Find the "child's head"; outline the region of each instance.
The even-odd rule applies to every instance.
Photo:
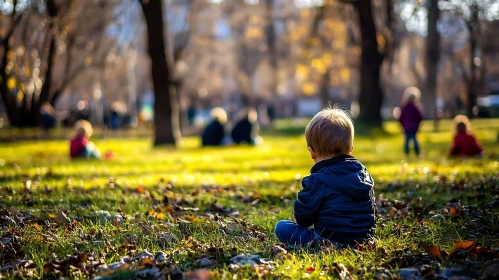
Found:
[[[249,107],[242,109],[240,113],[240,119],[244,120],[245,119],[252,123],[256,122],[258,117],[257,111],[253,108],[252,107]]]
[[[418,103],[420,101],[421,93],[419,89],[415,87],[410,87],[405,90],[403,94],[402,104],[414,103]]]
[[[90,138],[93,133],[93,129],[91,123],[85,120],[80,120],[76,122],[74,126],[75,128],[76,136]]]
[[[330,158],[339,155],[348,155],[352,153],[354,146],[353,147],[354,135],[354,127],[351,119],[348,115],[346,111],[336,108],[329,108],[323,110],[315,115],[306,128],[305,133],[308,148],[311,154],[311,156],[316,162],[321,160]]]
[[[456,131],[456,133],[466,133],[470,132],[471,128],[471,125],[468,117],[464,115],[457,115],[454,119],[454,124]]]
[[[226,112],[223,108],[219,107],[215,107],[217,108],[212,109],[210,114],[212,119],[213,120],[217,120],[218,122],[223,124],[227,122],[227,116]]]
[[[42,114],[44,114],[53,115],[54,113],[54,109],[52,105],[48,102],[44,102],[41,107],[41,109],[40,109]]]

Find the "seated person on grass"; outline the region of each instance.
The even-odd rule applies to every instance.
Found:
[[[260,130],[259,124],[257,120],[258,117],[257,112],[254,108],[246,108],[240,113],[241,117],[232,130],[231,135],[232,140],[235,144],[239,144],[244,143],[251,145],[257,145],[262,144],[263,140],[258,134]]]
[[[89,158],[100,159],[101,157],[99,150],[96,147],[89,139],[93,133],[93,131],[91,123],[85,120],[81,120],[75,123],[75,130],[76,132],[75,137],[72,138],[70,142],[70,155],[71,159],[80,158]]]
[[[471,131],[471,125],[467,116],[459,115],[454,118],[454,122],[456,133],[453,144],[450,150],[450,157],[477,157],[481,156],[483,152],[483,148],[474,135]]]
[[[227,120],[227,115],[224,109],[220,107],[216,107],[210,113],[211,117],[211,121],[206,127],[201,137],[202,139],[202,146],[220,146],[224,145],[225,137],[225,129],[224,125],[226,124]]]
[[[353,123],[349,117],[343,110],[334,108],[324,110],[315,115],[306,128],[305,134],[308,148],[311,157],[315,163],[311,170],[311,175],[303,178],[302,183],[303,188],[299,193],[294,205],[294,215],[296,222],[283,220],[278,222],[275,228],[275,234],[280,241],[289,245],[304,245],[311,242],[323,242],[328,240],[339,249],[354,246],[374,238],[375,230],[375,214],[374,181],[366,169],[356,158],[351,155],[353,150],[354,130]]]

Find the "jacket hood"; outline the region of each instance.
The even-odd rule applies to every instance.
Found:
[[[319,162],[312,167],[311,176],[318,180],[328,187],[338,192],[340,192],[350,197],[355,200],[370,200],[370,194],[373,190],[374,185],[374,181],[365,168],[355,157],[351,156],[343,155]]]

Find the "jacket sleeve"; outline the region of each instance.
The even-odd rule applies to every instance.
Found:
[[[399,122],[402,124],[403,123],[406,116],[406,113],[405,108],[402,108],[401,111],[401,113],[399,117]]]
[[[473,140],[474,143],[473,144],[475,148],[477,154],[478,154],[482,153],[484,149],[483,148],[482,146],[478,141],[474,135],[472,136]]]
[[[303,189],[298,193],[298,198],[295,202],[294,207],[294,214],[297,224],[306,227],[310,226],[315,223],[316,217],[316,213],[321,205],[322,201],[322,195],[320,191],[320,182],[313,178],[309,176],[304,178],[302,182]]]
[[[422,122],[424,118],[423,113],[423,108],[420,106],[418,106],[416,107],[417,111],[417,117],[418,123],[421,123]]]

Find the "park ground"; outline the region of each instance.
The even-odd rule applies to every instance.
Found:
[[[273,234],[273,227],[280,219],[293,219],[293,201],[301,187],[300,180],[308,174],[313,163],[307,153],[303,135],[304,122],[278,122],[275,129],[264,132],[264,144],[257,147],[246,146],[202,149],[197,138],[185,138],[179,149],[152,148],[150,139],[123,138],[92,139],[102,152],[112,151],[112,156],[102,161],[71,161],[68,157],[68,140],[4,142],[0,147],[0,278],[91,278],[100,276],[109,279],[125,279],[131,277],[154,279],[163,277],[193,279],[222,278],[229,279],[270,278],[359,279],[364,278],[443,279],[461,276],[465,279],[496,279],[499,268],[499,148],[498,142],[499,120],[477,120],[472,122],[474,130],[487,152],[483,159],[448,159],[447,154],[452,138],[451,121],[442,121],[439,132],[433,132],[431,122],[424,123],[419,139],[424,153],[420,158],[402,154],[403,139],[397,123],[385,123],[385,132],[371,132],[358,127],[354,154],[370,171],[376,182],[377,225],[376,243],[360,245],[353,249],[337,251],[331,248],[289,248],[279,242]]]

